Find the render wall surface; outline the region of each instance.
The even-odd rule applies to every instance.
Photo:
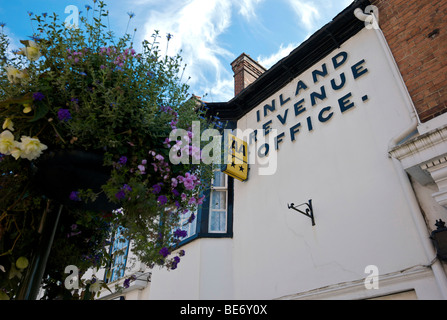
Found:
[[[270,153],[279,140],[276,162],[276,171],[270,175],[259,175],[260,163],[251,163],[249,180],[243,183],[235,182],[233,271],[234,275],[234,299],[270,299],[355,281],[365,277],[365,268],[369,265],[376,265],[381,275],[391,274],[400,270],[419,267],[428,263],[410,213],[408,205],[392,161],[388,156],[388,146],[391,139],[410,124],[408,107],[382,48],[374,31],[364,29],[327,57],[312,67],[238,121],[238,129],[269,129]],[[316,225],[312,226],[309,218],[287,207],[291,203],[300,204],[312,199]],[[252,143],[249,156],[252,162],[258,153],[265,153],[266,148]],[[348,59],[340,66],[334,68],[334,59],[339,62],[342,51],[346,53]],[[327,69],[327,76],[314,76],[313,71],[323,71],[323,64]],[[325,87],[326,97],[319,99],[312,93],[320,92]],[[339,89],[342,73],[346,83]],[[338,89],[333,89],[332,79]],[[274,99],[275,110],[271,111]]]
[[[374,0],[370,2],[379,8],[379,24],[385,36],[398,65],[420,117],[421,122],[425,122],[447,111],[447,1],[422,0],[414,1],[392,0]]]

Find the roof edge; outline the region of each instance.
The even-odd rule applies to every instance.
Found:
[[[355,0],[329,22],[304,41],[287,56],[280,60],[240,93],[227,102],[208,102],[209,111],[209,115],[219,115],[220,118],[226,120],[235,120],[239,119],[254,108],[264,100],[278,91],[313,65],[324,58],[356,34],[364,27],[364,23],[354,16],[354,9],[359,8],[364,9],[371,2],[368,0]]]

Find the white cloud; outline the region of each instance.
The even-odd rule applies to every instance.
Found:
[[[6,26],[5,28],[4,26],[3,32],[8,36],[9,42],[8,51],[6,54],[7,57],[11,59],[12,57],[13,59],[14,55],[12,52],[21,48],[25,46],[19,42],[21,41],[19,40],[28,40],[27,38],[21,39],[14,33],[13,33],[11,29]]]
[[[226,32],[230,26],[235,14],[240,14],[246,21],[251,21],[257,18],[256,8],[263,0],[166,0],[160,5],[160,1],[150,0],[133,0],[132,6],[140,21],[143,16],[143,36],[141,40],[146,39],[150,41],[154,30],[159,30],[161,36],[159,47],[164,55],[168,47],[167,54],[174,55],[181,51],[183,62],[187,65],[183,79],[185,80],[189,78],[188,83],[194,90],[193,94],[201,96],[207,94],[208,98],[214,101],[225,101],[231,99],[234,94],[233,74],[229,66],[229,62],[240,53],[230,52],[219,40],[219,36]],[[172,34],[173,38],[167,44],[166,33]]]
[[[209,101],[226,101],[232,98],[234,90],[233,75],[229,63],[241,52],[230,52],[224,43],[220,41],[222,35],[229,30],[236,13],[253,26],[259,21],[258,17],[260,5],[265,0],[166,0],[161,3],[159,0],[131,0],[133,11],[137,14],[138,24],[144,28],[139,27],[141,40],[146,39],[150,41],[154,30],[159,30],[161,35],[159,47],[164,55],[168,47],[167,54],[174,55],[180,51],[184,62],[187,66],[183,78],[184,82],[190,77],[188,83],[192,88],[190,92],[199,96],[207,95]],[[322,22],[327,22],[326,13],[330,14],[332,2],[320,0],[283,0],[296,14],[300,25],[304,32],[310,35],[319,27]],[[269,68],[282,58],[286,56],[296,47],[298,43],[291,43],[287,45],[281,45],[277,51],[269,56],[261,56],[257,59],[265,68]],[[172,34],[173,38],[167,44],[166,33]]]
[[[221,63],[222,58],[229,59],[233,54],[221,46],[217,39],[230,26],[232,2],[224,0],[211,1],[207,0],[191,0],[189,1],[166,1],[161,8],[149,11],[144,28],[144,38],[150,41],[154,30],[159,30],[161,35],[159,48],[163,54],[168,47],[168,54],[173,55],[181,51],[183,61],[187,66],[185,71],[184,80],[190,78],[188,84],[204,92],[190,92],[200,96],[206,93],[205,90],[213,91],[213,95],[217,100],[230,98],[218,93],[215,88],[220,88],[223,93],[228,94],[228,89],[221,86],[229,86],[227,79],[232,78],[232,76]],[[173,38],[167,44],[166,33],[172,34]]]
[[[230,100],[234,95],[234,83],[233,76],[231,75],[228,77],[223,77],[214,83],[213,82],[211,87],[204,87],[207,96],[202,96],[203,100],[207,102],[222,102]]]
[[[264,0],[241,0],[239,1],[235,1],[235,4],[240,6],[239,12],[242,16],[248,20],[256,16],[256,6]]]
[[[319,9],[315,2],[309,3],[311,2],[307,2],[300,0],[288,0],[289,4],[298,16],[307,31],[315,29],[317,22],[321,17]]]
[[[281,43],[279,50],[271,55],[266,57],[262,56],[258,56],[257,60],[264,68],[268,69],[272,66],[277,62],[288,55],[293,50],[297,47],[297,44],[293,43],[289,43],[285,48]]]

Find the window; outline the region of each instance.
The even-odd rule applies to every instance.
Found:
[[[188,212],[182,216],[182,223],[185,223],[194,213],[195,217],[193,222],[182,227],[183,230],[187,231],[187,235],[179,245],[180,246],[198,238],[215,238],[232,237],[233,189],[234,179],[220,171],[215,171],[211,188],[204,193],[205,198],[203,203],[196,212]]]
[[[225,233],[227,230],[227,175],[219,171],[215,171],[211,189],[210,196],[209,221],[208,232],[213,233]]]
[[[197,215],[197,211],[192,212],[190,211],[186,212],[188,213],[183,214],[181,219],[180,221],[181,227],[182,225],[181,229],[187,232],[187,236],[184,238],[188,238],[194,236],[196,233],[196,227]],[[190,223],[187,223],[191,217],[193,213],[196,218]]]
[[[128,253],[129,249],[129,240],[123,236],[123,232],[124,228],[119,227],[116,232],[113,238],[112,245],[110,252],[112,259],[111,264],[109,269],[106,273],[106,282],[112,282],[124,277],[127,260]]]

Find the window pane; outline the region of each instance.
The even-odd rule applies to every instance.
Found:
[[[182,215],[181,221],[181,225],[182,225],[181,229],[187,231],[187,235],[184,239],[183,237],[182,240],[194,235],[196,232],[197,216],[197,212],[193,212],[188,211],[188,212]],[[191,223],[187,223],[188,219],[191,217],[192,213],[194,213],[194,214],[196,217]]]
[[[123,237],[124,228],[120,227],[116,230],[111,250],[112,257],[113,255],[113,260],[111,264],[111,271],[110,269],[111,274],[110,281],[114,281],[119,279],[123,277],[125,272],[125,267],[127,259],[127,249],[129,245],[129,240]]]
[[[218,191],[214,190],[213,192],[212,190],[211,205],[211,209],[226,209],[226,191]]]
[[[211,211],[210,214],[210,220],[209,231],[212,232],[226,232],[226,211]]]
[[[122,255],[118,255],[120,256],[116,256],[114,260],[112,274],[110,281],[112,281],[112,282],[119,279],[124,276],[126,260],[124,256]]]
[[[215,171],[214,173],[213,182],[213,186],[216,187],[225,187],[225,175],[223,172],[219,171]]]

